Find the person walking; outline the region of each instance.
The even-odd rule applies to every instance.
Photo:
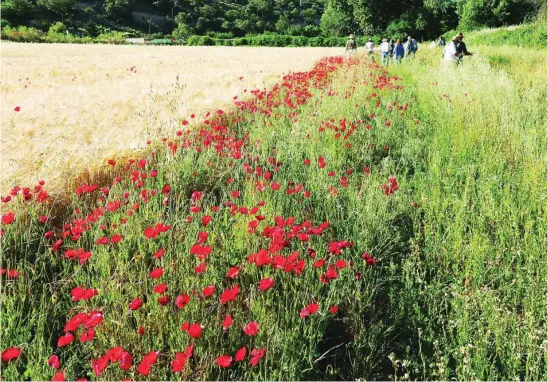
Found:
[[[461,53],[458,53],[457,48],[458,40],[457,36],[453,36],[455,37],[445,46],[443,53],[442,59],[442,63],[445,65],[458,65]]]
[[[402,44],[400,39],[397,39],[394,48],[394,53],[393,53],[397,64],[401,63],[402,58],[404,57],[405,51],[403,44]]]
[[[443,36],[440,36],[436,44],[437,44],[438,47],[445,46],[446,44],[446,43]]]
[[[354,34],[352,34],[349,36],[349,40],[347,41],[346,48],[346,54],[349,59],[353,58],[357,50],[357,45],[356,43]]]
[[[365,47],[366,49],[369,57],[374,60],[374,49],[375,45],[371,38],[366,42]]]
[[[415,54],[418,49],[418,44],[417,46],[416,40],[412,39],[411,36],[408,36],[407,42],[404,44],[405,54],[406,57],[414,57]]]
[[[387,39],[385,37],[382,41],[380,48],[381,52],[381,62],[383,66],[387,65],[390,58],[391,50],[391,46]]]
[[[459,53],[459,64],[463,62],[462,61],[463,56],[471,56],[474,54],[470,52],[467,49],[465,42],[463,41],[464,35],[461,33],[459,33],[453,38],[457,40],[456,45],[455,43],[456,47],[457,53]]]

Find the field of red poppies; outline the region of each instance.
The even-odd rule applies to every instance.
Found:
[[[507,243],[530,264],[543,247],[542,226],[522,226],[522,234],[512,237],[498,235],[514,228],[511,217],[507,226],[496,218],[484,229],[494,242],[482,244],[484,228],[460,227],[474,237],[457,251],[448,235],[457,229],[439,221],[441,212],[450,223],[473,217],[454,216],[450,205],[436,205],[438,199],[448,201],[457,188],[444,186],[444,176],[458,184],[468,184],[447,161],[446,175],[428,176],[436,145],[444,143],[431,138],[438,118],[422,110],[416,87],[407,84],[401,74],[391,72],[368,60],[333,57],[319,61],[310,71],[287,75],[271,89],[252,91],[250,97],[235,100],[234,109],[207,112],[204,123],[193,123],[194,114],[183,120],[178,134],[149,143],[149,154],[129,159],[110,158],[99,174],[78,186],[69,202],[51,197],[43,181],[27,188],[17,187],[2,197],[2,380],[263,380],[467,378],[535,378],[542,375],[542,341],[537,332],[542,323],[529,326],[522,312],[542,320],[543,300],[528,303],[528,296],[541,297],[542,284],[503,301],[513,309],[502,330],[493,311],[484,326],[489,329],[491,355],[469,356],[483,345],[474,339],[485,334],[470,327],[485,316],[480,304],[497,305],[497,287],[475,277],[459,256],[464,253],[480,254]],[[519,321],[522,355],[511,359],[501,341],[514,341],[512,323]],[[439,93],[435,101],[445,106],[461,102],[474,107],[474,94],[453,96]],[[544,266],[536,273],[520,274],[519,288],[543,279]],[[502,276],[517,265],[504,259],[498,265]],[[473,305],[468,294],[482,290],[485,301]],[[534,221],[543,212],[537,201],[528,211]],[[484,370],[479,366],[494,356],[500,364]],[[469,308],[468,323],[453,322]],[[523,206],[516,199],[507,211]],[[485,273],[478,261],[474,270]]]

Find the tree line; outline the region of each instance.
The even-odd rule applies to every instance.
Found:
[[[172,35],[178,38],[186,38],[192,35],[205,35],[219,38],[231,38],[273,33],[292,36],[319,37],[340,37],[353,33],[364,36],[395,36],[412,35],[419,40],[434,38],[446,31],[454,29],[471,30],[487,27],[496,27],[520,23],[535,15],[543,4],[543,0],[234,0],[85,0],[3,0],[1,4],[2,25],[25,25],[44,29],[58,20],[70,27],[78,27],[92,35],[97,32],[97,25],[103,24],[112,27],[131,27],[147,33],[147,17],[142,15],[154,15],[154,23],[152,16],[148,17],[148,30],[154,24],[154,31]],[[141,18],[137,17],[135,12],[140,12]]]

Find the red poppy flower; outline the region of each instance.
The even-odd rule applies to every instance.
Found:
[[[140,364],[138,365],[137,370],[141,375],[148,376],[150,372],[151,368],[151,367],[157,360],[159,352],[152,351],[143,357],[143,358]]]
[[[142,307],[143,303],[142,299],[136,298],[129,303],[129,308],[132,310],[136,310]]]
[[[143,336],[145,335],[145,328],[143,326],[139,326],[138,330],[137,331],[138,335]]]
[[[182,372],[188,359],[188,357],[183,353],[176,353],[175,355],[175,359],[171,362],[172,367],[171,371],[174,372]]]
[[[206,270],[206,264],[207,263],[203,262],[194,268],[196,274],[200,274],[205,272]]]
[[[74,340],[74,336],[70,333],[67,333],[66,335],[59,337],[57,345],[58,347],[62,347],[69,344]]]
[[[197,244],[201,244],[206,242],[208,237],[208,232],[198,232],[198,240]]]
[[[334,305],[336,306],[334,306],[330,308],[330,312],[331,314],[335,314],[337,313],[339,309],[338,306]]]
[[[21,106],[16,106],[14,109],[15,112],[19,112],[21,108],[19,107]]]
[[[235,353],[235,361],[238,362],[239,362],[245,359],[247,352],[247,350],[245,346],[241,348]]]
[[[251,360],[250,358],[250,363],[252,366],[256,366],[260,360],[261,359],[263,358],[265,353],[265,349],[263,348],[259,348],[261,349],[253,349],[250,354]]]
[[[223,368],[229,368],[232,362],[232,357],[227,355],[223,355],[218,357],[217,357],[216,361],[217,365]]]
[[[116,243],[120,242],[122,240],[123,236],[124,235],[113,235],[111,238],[111,242]]]
[[[224,330],[226,330],[232,326],[233,320],[231,315],[229,314],[228,313],[222,323],[222,326]]]
[[[81,343],[91,341],[95,336],[95,330],[93,329],[88,329],[82,333],[79,339]]]
[[[231,268],[227,271],[226,277],[233,279],[234,279],[238,276],[240,271],[240,267],[236,266],[235,266]]]
[[[144,236],[148,239],[152,239],[158,236],[159,232],[156,229],[152,227],[149,227],[144,230]]]
[[[49,366],[55,369],[58,369],[60,366],[60,361],[58,356],[57,355],[54,355],[50,356],[47,362]]]
[[[52,379],[52,382],[61,382],[65,381],[65,375],[63,370],[59,370],[61,371],[56,372]]]
[[[157,284],[153,289],[155,293],[160,294],[164,294],[166,292],[167,288],[167,284],[163,283],[159,284]]]
[[[187,306],[190,301],[190,296],[189,296],[185,294],[180,294],[182,295],[177,296],[175,300],[175,304],[179,309],[183,309],[186,305]]]
[[[22,274],[21,271],[15,270],[16,269],[12,269],[8,271],[8,277],[11,278],[17,278]]]
[[[85,321],[84,326],[86,328],[90,328],[94,327],[98,325],[102,322],[103,318],[102,312],[98,311],[91,311],[88,317],[87,321]]]
[[[233,286],[235,287],[225,290],[221,295],[221,296],[220,300],[222,304],[224,304],[230,301],[235,301],[236,298],[240,291],[238,285]]]
[[[207,257],[211,252],[212,248],[209,246],[203,246],[199,244],[196,244],[192,246],[190,250],[190,254],[192,254],[196,255],[198,259],[203,260],[207,258]]]
[[[301,310],[300,315],[301,318],[307,317],[314,314],[318,311],[319,307],[320,306],[316,303],[311,303],[306,307]]]
[[[347,267],[347,263],[346,261],[341,259],[336,262],[336,264],[335,264],[338,269],[342,269]]]
[[[161,249],[154,253],[154,257],[158,258],[158,259],[164,256],[165,252],[165,249],[161,248],[163,249]]]
[[[212,295],[213,294],[215,290],[215,286],[214,285],[210,285],[210,286],[205,287],[202,292],[204,296],[204,297],[208,297]]]
[[[107,237],[104,237],[99,239],[96,241],[97,246],[98,245],[105,245],[109,243],[109,239]]]
[[[244,333],[248,336],[256,336],[259,330],[259,326],[257,322],[253,322],[253,321],[249,323],[243,328]]]
[[[271,278],[269,277],[264,279],[259,282],[259,289],[263,290],[261,291],[266,291],[271,288],[274,284],[274,280]]]
[[[2,215],[1,222],[2,220],[2,224],[7,225],[9,225],[13,223],[15,219],[15,215],[13,212],[9,212],[6,214]]]
[[[14,348],[9,348],[4,350],[1,355],[1,358],[2,362],[8,362],[12,360],[16,359],[20,356],[22,352],[20,349],[13,347]]]
[[[132,357],[130,353],[126,351],[122,351],[121,356],[119,360],[119,364],[121,369],[124,370],[128,370],[131,368],[132,364]]]
[[[192,324],[190,324],[188,329],[188,333],[191,338],[200,338],[202,334],[202,329],[200,324],[194,323]]]
[[[162,276],[164,272],[163,268],[155,268],[154,270],[149,273],[149,276],[154,279],[158,278]]]
[[[96,360],[92,358],[91,363],[92,369],[95,375],[98,376],[102,374],[104,370],[108,367],[110,361],[110,357],[105,356],[101,357],[100,357]]]
[[[170,296],[168,295],[164,295],[166,296],[158,297],[157,301],[161,304],[160,305],[164,306],[168,304],[170,300]]]
[[[202,224],[204,227],[208,225],[212,220],[212,217],[210,216],[203,216],[202,219]]]

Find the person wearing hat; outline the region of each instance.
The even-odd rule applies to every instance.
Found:
[[[388,64],[389,56],[390,58],[391,49],[391,45],[386,38],[383,38],[382,41],[380,48],[381,50],[381,61],[383,66]]]
[[[357,47],[354,34],[352,34],[349,36],[349,40],[347,41],[346,48],[346,53],[349,59],[353,57],[356,52],[357,48]]]
[[[456,45],[455,43],[459,59],[459,63],[463,62],[462,61],[462,57],[465,56],[471,56],[474,54],[470,52],[467,49],[465,42],[463,40],[464,36],[462,33],[458,33],[458,34],[454,36],[454,41],[455,39],[457,40]]]

